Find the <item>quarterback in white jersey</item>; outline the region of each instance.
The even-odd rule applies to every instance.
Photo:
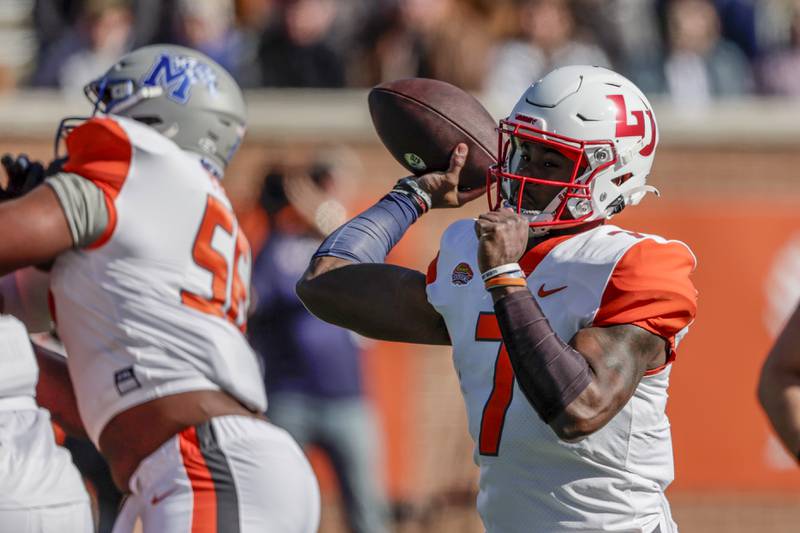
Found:
[[[266,401],[258,360],[244,337],[249,299],[250,251],[219,180],[244,135],[244,105],[241,91],[228,73],[206,56],[186,48],[154,44],[125,55],[104,76],[87,86],[87,93],[95,104],[95,116],[65,130],[66,159],[60,172],[47,178],[46,183],[17,199],[0,203],[0,220],[15,236],[0,245],[0,271],[26,264],[53,261],[50,286],[57,329],[69,355],[68,365],[85,431],[107,459],[117,486],[129,495],[115,527],[115,533],[131,532],[138,517],[147,532],[257,532],[311,533],[318,523],[318,487],[305,457],[289,435],[263,419]]]
[[[66,531],[78,533],[90,533],[94,530],[88,496],[80,475],[72,462],[69,452],[56,444],[49,413],[37,405],[35,400],[38,369],[27,331],[20,321],[9,315],[0,315],[0,533],[58,533]]]
[[[405,230],[431,207],[458,207],[471,197],[456,190],[468,147],[457,145],[447,171],[403,180],[376,205],[343,226],[321,245],[297,291],[308,307],[321,317],[373,337],[419,343],[451,344],[481,475],[477,506],[488,533],[587,531],[666,533],[678,531],[663,492],[674,477],[670,429],[665,411],[669,373],[678,345],[696,314],[696,292],[689,276],[695,266],[695,258],[685,244],[605,224],[606,220],[628,206],[636,205],[652,187],[645,185],[658,141],[655,117],[647,99],[631,82],[606,68],[575,66],[555,70],[531,86],[499,127],[501,154],[489,173],[490,213],[452,224],[441,237],[440,251],[426,274],[379,263]],[[392,304],[385,310],[372,304],[391,294]]]

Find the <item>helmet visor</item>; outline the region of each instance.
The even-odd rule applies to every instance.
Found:
[[[94,112],[100,111],[105,114],[114,113],[119,113],[146,99],[158,97],[163,93],[163,86],[142,86],[138,87],[134,81],[129,79],[110,79],[107,75],[87,84],[84,88],[85,95],[94,106]]]
[[[135,92],[135,83],[131,80],[111,80],[106,77],[103,77],[91,82],[84,87],[84,92],[86,96],[94,106],[96,111],[104,113],[111,113],[116,105],[132,97]]]

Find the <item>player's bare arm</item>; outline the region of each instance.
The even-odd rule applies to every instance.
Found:
[[[790,318],[769,354],[762,368],[758,388],[758,398],[773,427],[788,450],[796,457],[800,457],[800,306]]]
[[[587,328],[579,331],[569,344],[586,359],[592,378],[588,387],[559,414],[549,424],[562,439],[571,440],[588,435],[601,428],[615,416],[629,400],[646,371],[663,365],[666,359],[667,344],[664,339],[634,325],[621,325],[609,327]]]
[[[0,275],[4,275],[19,268],[48,262],[73,246],[73,242],[68,223],[58,199],[53,190],[47,186],[38,186],[26,195],[16,199],[0,202],[0,225],[3,229],[3,238],[0,242]]]
[[[297,293],[309,309],[321,319],[375,339],[437,345],[449,345],[450,341],[442,318],[427,301],[425,290],[425,276],[417,271],[388,264],[356,264],[336,258],[325,257],[316,259],[309,270],[309,274],[297,286]],[[329,270],[317,276],[312,271],[322,263],[322,267],[333,266]]]
[[[568,344],[557,337],[526,285],[520,282],[519,286],[500,286],[491,290],[496,312],[518,384],[532,405],[559,437],[565,440],[575,440],[597,431],[616,415],[627,402],[647,370],[662,365],[666,360],[668,346],[664,339],[633,325],[581,329]],[[479,240],[478,261],[482,272],[516,262],[529,246],[528,222],[511,210],[506,209],[481,215],[476,221],[475,230]]]
[[[325,242],[297,286],[297,293],[309,310],[322,319],[376,339],[425,344],[450,345],[450,340],[443,319],[428,302],[425,290],[425,276],[421,272],[382,263],[384,257],[405,231],[408,225],[384,243],[367,236],[367,243],[354,238],[338,250],[325,246],[342,240],[338,231]],[[418,216],[432,208],[451,208],[458,207],[483,194],[483,190],[458,191],[459,174],[465,163],[467,154],[467,145],[461,144],[453,151],[449,169],[444,172],[433,172],[414,179],[404,180],[408,195],[418,202]],[[382,217],[383,212],[378,212],[378,218],[359,221],[369,211],[348,223],[385,224],[389,227],[398,228],[393,220]],[[388,209],[396,209],[390,203]],[[376,207],[386,201],[385,197]]]

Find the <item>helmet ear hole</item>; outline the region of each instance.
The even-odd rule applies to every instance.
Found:
[[[626,174],[616,177],[611,180],[616,186],[620,186],[627,181],[633,176],[633,173],[626,173]]]
[[[149,126],[157,126],[163,124],[163,120],[160,117],[152,115],[139,115],[131,117],[135,120]]]

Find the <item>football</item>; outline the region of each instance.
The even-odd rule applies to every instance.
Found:
[[[488,167],[495,162],[497,139],[495,130],[496,122],[478,100],[458,87],[442,81],[423,78],[409,78],[384,83],[373,88],[369,94],[368,100],[371,117],[377,133],[384,145],[398,162],[415,175],[448,169],[451,152],[460,141],[466,143],[469,148],[468,158],[460,176],[459,190],[469,190],[485,186]]]

